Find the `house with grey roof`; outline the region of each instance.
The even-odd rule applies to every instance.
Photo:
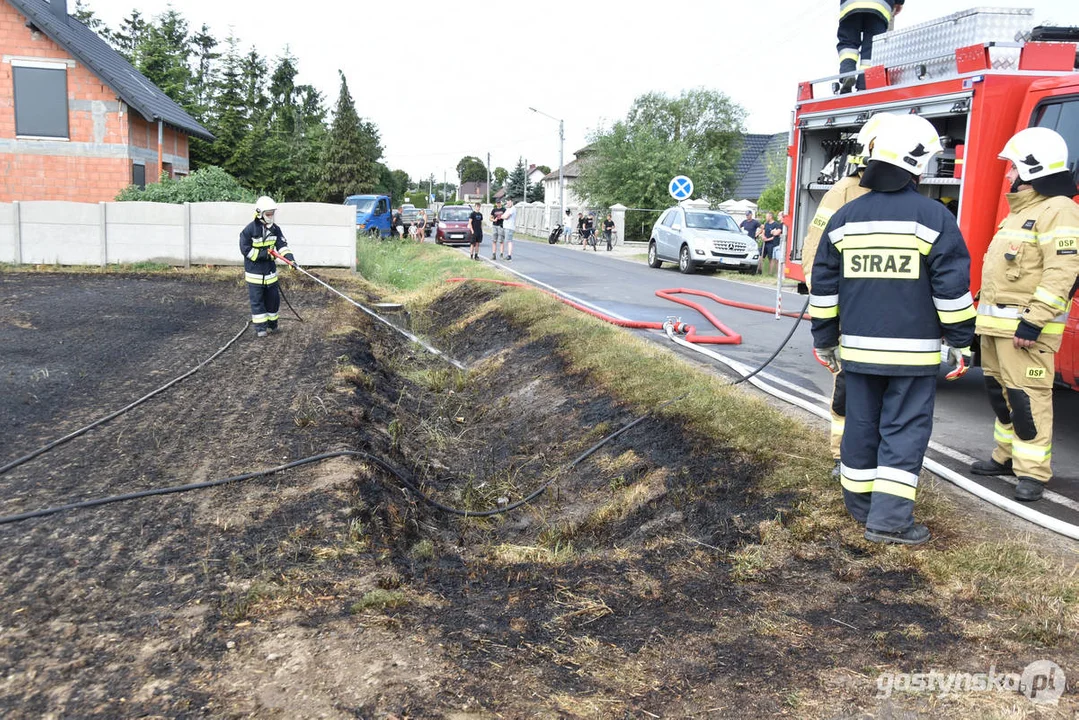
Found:
[[[128,184],[142,185],[159,177],[185,175],[190,171],[189,138],[214,139],[208,131],[99,36],[67,13],[67,0],[0,0],[0,157],[0,202],[19,200],[67,200],[89,202],[109,201]]]

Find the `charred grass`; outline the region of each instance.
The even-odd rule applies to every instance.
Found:
[[[504,717],[1025,717],[1036,710],[1026,698],[1013,694],[875,696],[880,672],[1020,670],[1044,657],[1075,673],[1079,597],[1074,565],[1039,552],[1036,537],[1005,537],[975,520],[927,478],[918,511],[936,535],[931,546],[916,551],[870,545],[847,515],[830,478],[825,436],[649,343],[576,313],[540,293],[477,282],[443,283],[478,271],[459,254],[429,245],[383,244],[364,281],[338,276],[331,281],[360,298],[405,302],[415,330],[468,367],[460,372],[342,305],[332,305],[319,318],[325,359],[286,403],[276,430],[297,456],[345,446],[381,457],[437,502],[474,512],[512,503],[553,478],[548,492],[517,511],[492,517],[460,517],[435,510],[374,463],[342,458],[296,477],[215,496],[221,501],[140,520],[145,529],[165,517],[177,533],[157,540],[152,582],[129,568],[122,585],[139,597],[165,592],[188,624],[166,617],[162,653],[148,664],[150,676],[170,679],[168,699],[152,692],[131,707],[136,714],[245,716],[446,717],[458,712]],[[296,676],[304,693],[276,701],[266,688],[289,685],[266,661],[285,642],[295,656],[321,654],[341,660]],[[584,449],[646,413],[647,419],[571,468]],[[87,588],[60,587],[47,603],[85,603]],[[1076,704],[1071,693],[1057,707],[1037,708],[1038,717],[1069,716]],[[136,604],[130,614],[146,629],[157,611]],[[42,714],[57,707],[36,696],[23,714]],[[109,563],[109,544],[97,539],[94,563]],[[99,703],[83,715],[107,717],[116,704]],[[32,651],[13,640],[15,664]],[[133,660],[109,656],[115,668],[130,668]],[[110,532],[95,525],[85,532],[108,539]]]

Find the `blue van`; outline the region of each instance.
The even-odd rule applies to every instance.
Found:
[[[377,237],[388,237],[391,233],[391,226],[392,210],[391,199],[388,195],[371,194],[350,196],[345,199],[344,204],[356,207],[356,226],[358,231]]]

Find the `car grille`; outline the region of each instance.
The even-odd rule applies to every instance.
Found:
[[[739,241],[717,239],[713,241],[713,248],[721,253],[728,252],[735,252],[743,255],[746,251],[745,245]]]

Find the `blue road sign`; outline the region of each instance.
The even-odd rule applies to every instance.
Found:
[[[692,195],[693,189],[693,183],[688,177],[682,175],[674,177],[670,182],[668,190],[670,195],[677,201],[688,199]]]

